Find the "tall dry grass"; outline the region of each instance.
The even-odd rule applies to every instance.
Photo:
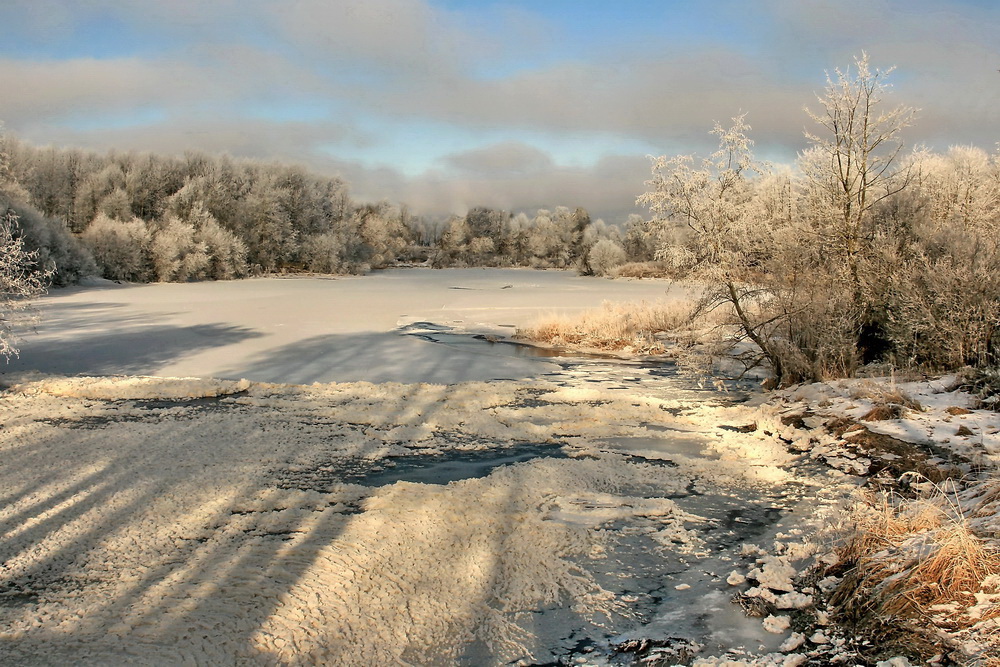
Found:
[[[626,351],[643,354],[661,354],[667,350],[659,334],[676,331],[690,324],[693,316],[693,304],[678,301],[650,303],[645,301],[637,303],[622,303],[604,302],[600,308],[586,311],[573,315],[552,315],[541,319],[532,326],[517,331],[514,337],[561,347],[570,347],[612,351]]]
[[[1000,543],[995,526],[1000,520],[1000,482],[993,479],[973,484],[961,492],[953,486],[932,485],[933,490],[923,498],[907,499],[887,493],[867,493],[855,507],[849,520],[847,537],[838,550],[839,562],[836,567],[846,572],[830,601],[843,617],[859,624],[885,626],[897,620],[910,621],[924,627],[933,624],[951,631],[969,633],[992,653],[1000,654],[1000,633],[990,630],[987,622],[1000,616]]]

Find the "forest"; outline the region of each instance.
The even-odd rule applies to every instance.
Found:
[[[71,284],[81,275],[98,273],[108,279],[139,282],[229,279],[275,272],[361,273],[405,262],[429,262],[434,266],[520,266],[592,269],[587,262],[590,249],[601,240],[612,242],[611,254],[596,252],[597,270],[606,271],[622,252],[617,228],[592,219],[584,209],[539,210],[533,217],[477,207],[466,214],[439,221],[411,215],[404,205],[353,202],[346,182],[313,174],[299,167],[191,153],[182,157],[129,153],[98,154],[74,149],[38,148],[6,135],[2,140],[4,174],[0,190],[0,206],[16,214],[27,247],[38,253],[38,264],[52,269],[55,285]]]

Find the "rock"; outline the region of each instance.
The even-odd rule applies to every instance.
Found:
[[[764,629],[768,632],[776,634],[782,634],[790,628],[790,618],[787,616],[776,616],[772,615],[765,618],[762,623]]]
[[[796,650],[804,644],[806,640],[805,636],[799,632],[794,632],[779,646],[779,650],[783,652],[788,652]]]

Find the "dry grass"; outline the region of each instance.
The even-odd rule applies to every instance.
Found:
[[[870,400],[877,404],[896,405],[918,411],[923,411],[920,403],[898,388],[893,380],[888,384],[867,380],[859,383],[854,387],[851,393],[852,398]]]
[[[889,385],[872,381],[863,381],[854,388],[851,393],[852,398],[869,400],[874,403],[873,408],[860,419],[867,421],[877,421],[891,419],[898,419],[904,417],[907,410],[923,411],[921,404],[900,389],[892,381]]]
[[[662,354],[666,348],[658,335],[680,329],[691,322],[693,306],[685,302],[649,303],[618,303],[604,302],[599,309],[584,311],[575,316],[555,315],[542,319],[529,328],[517,331],[514,337],[561,347],[571,347],[613,351],[627,351],[645,354]]]
[[[674,277],[662,263],[656,262],[631,262],[616,267],[610,270],[609,276],[616,278],[635,278],[639,279],[648,278],[670,278]]]
[[[977,407],[985,409],[1000,410],[1000,366],[991,368],[969,369],[960,374],[959,383],[960,389],[971,394],[977,398]]]
[[[1000,572],[1000,544],[993,530],[977,531],[983,516],[995,517],[1000,509],[995,505],[1000,493],[1000,484],[996,479],[977,483],[960,493],[952,488],[937,486],[927,497],[911,500],[883,493],[868,493],[855,508],[849,522],[850,532],[838,552],[840,562],[836,567],[846,573],[830,601],[844,618],[860,624],[883,626],[895,619],[917,622],[924,627],[929,622],[952,631],[971,632],[991,650],[1000,651],[1000,639],[982,623],[1000,616],[1000,595],[996,595]]]

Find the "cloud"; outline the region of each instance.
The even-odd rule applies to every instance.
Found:
[[[248,103],[259,104],[270,102],[292,103],[314,97],[329,98],[336,90],[331,84],[282,60],[245,47],[222,49],[204,46],[194,49],[194,57],[172,60],[163,59],[147,60],[137,58],[99,59],[86,58],[50,61],[0,59],[0,86],[18,93],[0,96],[0,115],[11,127],[26,128],[42,122],[61,122],[71,125],[83,119],[90,119],[93,126],[100,127],[102,116],[124,117],[133,112],[156,110],[162,115],[189,115],[195,111],[206,114],[223,113],[239,116]]]
[[[802,130],[811,124],[803,110],[824,87],[823,70],[846,65],[864,48],[877,66],[897,65],[891,101],[921,107],[916,125],[904,134],[909,144],[925,140],[940,150],[955,142],[991,147],[996,140],[1000,95],[999,8],[967,2],[873,0],[728,2],[701,13],[675,6],[649,13],[649,24],[607,34],[594,25],[591,47],[566,43],[581,34],[552,23],[552,7],[527,3],[484,8],[483,3],[436,3],[425,0],[235,0],[138,3],[128,0],[9,0],[0,7],[0,23],[19,37],[0,49],[0,115],[10,131],[35,142],[178,153],[188,148],[296,162],[350,179],[359,198],[404,200],[420,211],[441,214],[480,204],[519,209],[560,204],[584,206],[609,219],[631,210],[649,170],[643,153],[706,153],[714,149],[711,125],[745,111],[760,154],[789,160],[806,145]],[[409,142],[406,176],[391,158],[394,137],[411,135],[422,127],[456,129],[449,142]],[[122,30],[122,53],[90,55],[86,27],[110,19]],[[585,144],[597,136],[587,158],[572,166],[545,147]],[[688,33],[669,25],[672,37],[657,38],[656,21],[690,21]],[[587,8],[581,5],[568,20],[585,26]],[[374,148],[385,165],[376,167],[367,146]]]
[[[457,175],[433,170],[409,179],[387,178],[385,170],[370,173],[353,171],[356,192],[365,192],[370,187],[389,187],[397,193],[398,200],[406,202],[415,212],[436,215],[463,212],[477,205],[503,209],[532,211],[561,205],[586,208],[594,218],[600,217],[609,222],[621,222],[631,213],[641,212],[635,205],[635,199],[644,189],[644,181],[649,178],[649,161],[643,156],[609,156],[598,159],[592,166],[559,166],[546,156],[552,167],[542,170],[513,174],[508,172],[501,177],[493,173],[470,174],[465,172]]]
[[[338,175],[341,163],[331,160],[326,151],[326,147],[339,144],[354,144],[366,140],[355,128],[328,121],[302,122],[277,122],[259,119],[236,119],[190,117],[172,119],[158,123],[82,131],[55,125],[43,126],[21,137],[36,143],[50,143],[99,151],[126,149],[178,156],[189,150],[215,154],[228,154],[234,157],[261,159],[300,163],[329,175]]]
[[[442,157],[441,162],[451,169],[461,174],[470,176],[506,178],[524,175],[536,175],[550,170],[555,166],[551,156],[539,149],[520,142],[506,142],[453,154]]]

